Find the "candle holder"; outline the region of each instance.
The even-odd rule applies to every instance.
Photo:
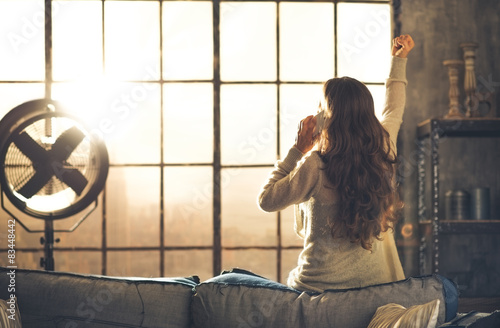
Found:
[[[476,90],[475,61],[476,56],[475,52],[478,47],[478,43],[470,42],[465,43],[461,43],[460,46],[463,49],[465,66],[464,87],[466,98],[465,100],[466,112],[465,116],[468,117],[479,116],[474,105],[475,101],[474,99]]]
[[[449,81],[450,85],[449,94],[449,109],[448,114],[443,118],[463,118],[464,116],[460,109],[460,105],[459,98],[460,94],[459,83],[459,70],[464,64],[463,60],[452,59],[443,61],[443,65],[447,67],[448,71]]]

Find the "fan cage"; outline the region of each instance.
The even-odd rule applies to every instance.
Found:
[[[75,120],[65,113],[45,110],[40,114],[26,120],[11,129],[12,131],[1,149],[0,162],[2,166],[0,177],[3,191],[14,206],[23,212],[37,218],[48,219],[59,219],[68,217],[88,207],[97,197],[104,186],[108,171],[108,154],[102,141],[89,133]],[[19,190],[33,178],[38,168],[26,154],[15,144],[14,139],[24,132],[42,149],[49,152],[54,143],[64,132],[74,127],[83,134],[83,138],[74,149],[68,149],[69,156],[62,161],[52,163],[56,173],[58,168],[64,175],[64,170],[69,168],[78,170],[87,181],[84,189],[77,193],[55,174],[31,197],[27,198],[20,194]]]

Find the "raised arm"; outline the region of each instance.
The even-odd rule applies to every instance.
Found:
[[[386,99],[381,122],[384,127],[390,134],[392,149],[396,152],[396,144],[397,136],[402,120],[406,99],[406,87],[407,83],[406,76],[406,70],[407,56],[414,46],[414,42],[410,35],[403,35],[393,40],[391,68],[386,84]]]

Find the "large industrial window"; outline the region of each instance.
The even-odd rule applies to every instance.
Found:
[[[389,1],[66,1],[51,1],[52,39],[49,43],[44,35],[45,0],[0,1],[0,118],[17,105],[32,99],[43,98],[49,89],[52,98],[60,100],[105,139],[111,164],[105,190],[100,196],[98,208],[72,233],[56,233],[55,270],[126,276],[179,276],[198,275],[204,280],[230,267],[242,267],[272,279],[285,281],[289,270],[295,266],[303,242],[293,233],[293,211],[289,209],[276,213],[261,213],[256,204],[257,194],[277,159],[282,158],[293,144],[299,119],[315,113],[320,97],[321,83],[334,76],[352,76],[366,83],[373,94],[377,110],[381,111],[384,99],[384,82],[388,72],[391,34]],[[19,268],[38,268],[43,249],[39,240],[42,234],[30,234],[18,227],[16,238],[17,263]],[[33,229],[43,229],[43,220],[23,217],[23,221]],[[79,217],[55,221],[55,228],[69,228]],[[6,254],[7,229],[1,228],[2,254]],[[47,46],[52,56],[50,65],[46,65]],[[6,225],[8,215],[2,210],[1,222]],[[46,67],[51,70],[51,81],[47,80]],[[1,256],[0,265],[6,265],[7,257]]]

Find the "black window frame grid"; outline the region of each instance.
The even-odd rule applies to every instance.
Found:
[[[280,159],[280,84],[320,84],[322,81],[280,81],[280,16],[279,11],[281,2],[314,3],[329,3],[333,4],[334,70],[334,76],[337,76],[338,69],[337,18],[337,7],[339,3],[389,4],[391,8],[391,23],[392,35],[400,35],[400,23],[398,19],[400,10],[400,0],[373,1],[367,0],[315,0],[311,1],[299,0],[234,0],[230,1],[218,0],[212,0],[213,48],[213,79],[187,80],[163,80],[163,73],[163,3],[168,1],[158,0],[140,0],[159,3],[160,52],[160,80],[146,81],[146,83],[160,83],[161,110],[160,137],[160,164],[110,164],[110,168],[115,167],[158,167],[160,171],[160,190],[159,247],[112,247],[107,245],[107,218],[106,205],[108,192],[106,187],[102,193],[102,220],[101,224],[102,230],[101,247],[54,247],[56,266],[57,270],[57,251],[78,252],[100,252],[102,256],[101,261],[101,274],[107,275],[107,253],[117,251],[160,251],[160,276],[165,276],[165,252],[172,251],[180,251],[211,250],[213,255],[212,264],[213,275],[219,274],[223,268],[222,259],[222,251],[227,250],[276,250],[276,267],[277,277],[269,277],[280,282],[282,273],[282,250],[300,250],[302,246],[282,246],[281,223],[281,211],[276,213],[277,239],[276,246],[241,246],[231,247],[222,245],[221,231],[222,227],[221,220],[221,173],[223,169],[238,168],[272,168],[274,164],[223,165],[221,161],[221,123],[220,98],[221,86],[227,84],[269,84],[277,86],[277,121],[276,125],[277,137],[276,157]],[[276,81],[222,81],[220,74],[220,4],[225,2],[269,2],[276,3],[276,77]],[[163,124],[164,106],[164,85],[170,83],[213,83],[213,163],[164,163],[164,128]],[[202,167],[211,166],[213,170],[213,201],[212,205],[213,235],[212,245],[202,246],[165,246],[164,167]],[[0,81],[0,84],[15,83],[45,83],[45,98],[51,98],[52,80],[52,0],[44,0],[45,10],[45,79],[41,81]],[[105,61],[104,32],[105,2],[114,0],[95,0],[101,2],[102,9],[103,57],[102,65],[104,69]],[[43,246],[17,248],[16,251],[36,253],[43,252]],[[364,82],[368,85],[384,85],[380,82]],[[211,0],[191,0],[206,2]],[[145,82],[143,81],[123,81],[127,82]],[[169,0],[182,2],[186,0]],[[8,248],[1,248],[3,252]]]

